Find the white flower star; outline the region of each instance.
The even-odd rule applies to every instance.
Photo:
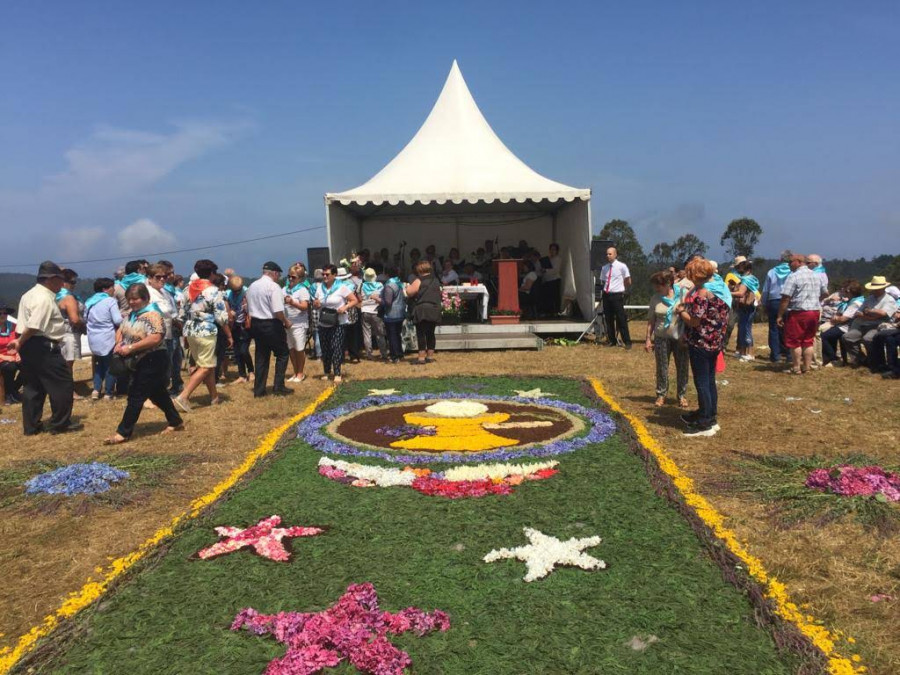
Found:
[[[536,388],[531,390],[513,390],[519,398],[532,398],[534,399],[555,396],[555,394],[544,392],[539,388]]]
[[[395,394],[400,393],[400,390],[395,389],[391,388],[392,389],[368,389],[368,396],[389,396]]]
[[[604,561],[583,553],[583,549],[596,546],[603,540],[598,536],[577,539],[573,538],[565,541],[546,535],[535,529],[526,527],[524,531],[531,544],[510,549],[505,548],[491,551],[483,558],[484,562],[490,563],[502,559],[517,559],[526,563],[527,573],[523,581],[528,582],[545,577],[558,565],[572,565],[587,570],[605,569],[606,565]]]

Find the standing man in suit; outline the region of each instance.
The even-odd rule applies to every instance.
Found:
[[[624,349],[631,349],[631,342],[624,304],[624,294],[630,288],[632,280],[627,265],[617,259],[617,248],[611,245],[606,252],[608,263],[601,269],[601,279],[603,292],[602,299],[607,331],[608,346],[617,346],[617,330],[621,332]]]

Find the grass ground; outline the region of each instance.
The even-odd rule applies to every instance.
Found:
[[[797,665],[792,655],[777,652],[770,634],[755,624],[752,608],[739,591],[726,583],[685,521],[649,484],[641,461],[618,435],[560,459],[561,473],[549,480],[521,485],[511,496],[446,501],[401,488],[361,489],[329,481],[316,472],[320,452],[296,440],[256,478],[181,534],[159,563],[122,588],[95,614],[82,620],[87,634],[37,672],[73,673],[110,672],[128,662],[129,672],[261,673],[268,662],[285,648],[246,632],[231,633],[227,628],[239,610],[249,605],[268,613],[322,609],[332,604],[350,583],[373,582],[385,607],[441,608],[451,615],[451,629],[447,633],[397,640],[414,655],[413,673],[652,673],[673,672],[790,673]],[[526,585],[521,561],[486,564],[480,560],[490,549],[521,544],[524,525],[564,538],[600,535],[604,542],[589,552],[608,561],[607,571],[557,570],[546,580]],[[293,564],[276,564],[242,552],[210,561],[191,561],[190,555],[216,541],[213,525],[249,525],[270,514],[281,514],[286,524],[329,525],[326,535],[294,542]],[[456,391],[468,384],[484,384],[483,394],[510,395],[514,389],[544,388],[569,401],[592,406],[578,381],[506,378],[471,380],[447,378],[440,380],[384,380],[371,385],[396,387],[405,393]],[[326,405],[337,405],[366,396],[368,382],[345,385]],[[659,638],[643,651],[628,646],[633,638],[647,639]]]
[[[712,441],[682,439],[675,408],[653,409],[653,355],[587,346],[549,348],[539,352],[462,353],[440,354],[439,362],[422,369],[374,364],[349,367],[349,379],[403,376],[443,377],[462,374],[599,376],[627,410],[645,419],[652,433],[721,512],[729,516],[729,524],[811,613],[854,637],[872,673],[900,672],[900,621],[896,600],[870,601],[876,595],[900,596],[900,540],[895,536],[883,537],[850,520],[825,524],[801,523],[785,530],[771,514],[771,507],[753,494],[732,489],[741,452],[835,458],[859,451],[886,464],[898,464],[900,426],[891,419],[900,404],[900,387],[857,371],[820,371],[808,377],[794,378],[771,371],[765,364],[739,365],[731,360],[719,398],[723,432]],[[0,645],[9,645],[83,583],[95,567],[129,551],[230,472],[265,433],[303,407],[322,391],[323,385],[312,381],[299,385],[295,397],[254,401],[246,388],[235,386],[224,389],[230,403],[216,410],[199,407],[189,418],[187,431],[162,443],[151,435],[141,435],[130,446],[133,452],[181,457],[174,470],[138,500],[123,504],[90,503],[87,511],[60,507],[50,515],[37,514],[20,502],[0,507],[0,533],[5,543],[0,550],[0,578],[17,580],[0,586]],[[39,460],[58,463],[92,459],[104,454],[99,441],[113,432],[124,404],[78,403],[75,409],[87,426],[85,432],[74,436],[23,438],[17,425],[0,425],[0,471],[13,470]],[[137,431],[150,434],[163,428],[160,414],[146,413]],[[0,416],[20,420],[17,408],[4,408]],[[316,374],[321,368],[313,362],[308,372]]]

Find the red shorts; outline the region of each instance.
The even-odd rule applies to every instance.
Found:
[[[788,313],[784,323],[784,342],[786,347],[790,349],[812,347],[817,333],[820,315],[820,311],[796,311]]]

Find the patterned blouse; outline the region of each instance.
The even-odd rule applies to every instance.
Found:
[[[689,345],[703,350],[717,352],[723,350],[725,339],[725,332],[727,327],[729,307],[724,301],[713,295],[705,297],[696,292],[690,294],[685,301],[687,311],[691,316],[700,318],[700,324],[696,327],[686,326],[686,340]]]
[[[163,316],[160,312],[152,309],[138,315],[134,312],[121,324],[122,340],[122,345],[132,345],[153,334],[165,335],[165,325]],[[166,349],[165,340],[160,340],[159,344],[151,350],[143,350],[137,353],[138,356],[154,351]]]
[[[224,294],[216,287],[211,285],[203,289],[192,302],[186,294],[180,317],[183,325],[183,336],[188,337],[205,337],[216,336],[218,332],[218,326],[225,326],[228,322],[227,303]]]

